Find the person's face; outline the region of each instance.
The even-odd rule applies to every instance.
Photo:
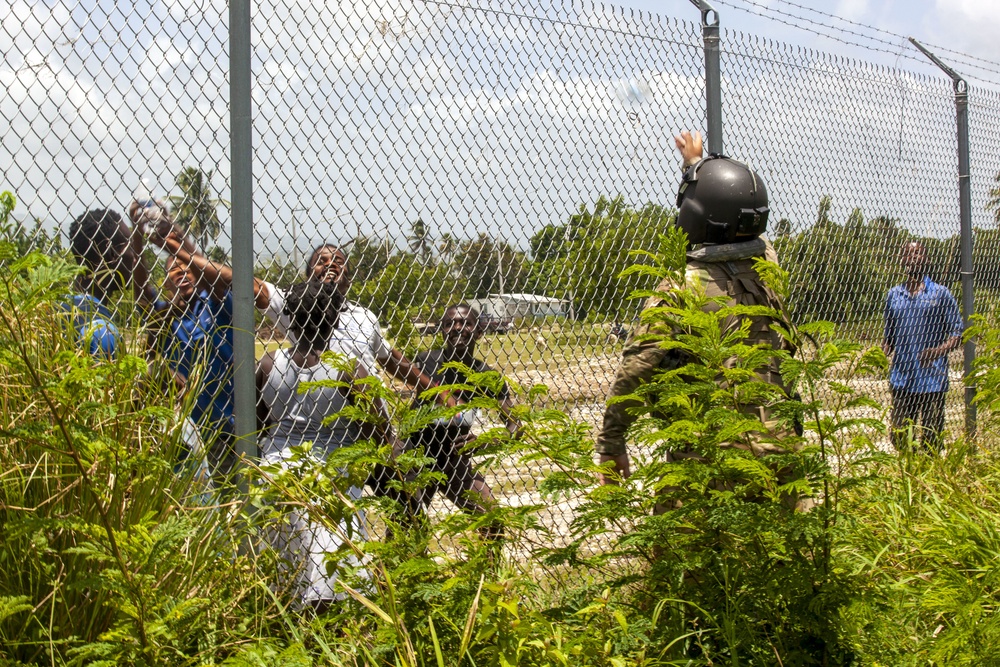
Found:
[[[460,354],[468,352],[473,349],[481,334],[478,319],[470,309],[462,307],[463,308],[452,308],[447,311],[441,323],[441,329],[446,347]]]
[[[924,273],[927,262],[927,252],[922,246],[916,245],[908,245],[904,247],[901,256],[901,263],[907,275],[914,276],[920,276]]]
[[[351,286],[351,280],[347,266],[347,258],[341,250],[329,247],[324,247],[314,254],[310,275],[310,279],[331,283],[336,285],[340,294],[345,297]]]
[[[186,263],[176,258],[170,258],[167,263],[164,286],[175,302],[187,303],[194,295],[196,290],[196,279]]]

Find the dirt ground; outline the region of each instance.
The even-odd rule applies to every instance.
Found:
[[[595,434],[601,423],[604,405],[617,368],[620,352],[613,349],[610,354],[593,355],[580,359],[560,358],[544,364],[535,364],[530,368],[507,368],[510,378],[526,387],[535,384],[546,384],[549,389],[549,406],[564,409],[573,419],[589,424]],[[543,499],[537,488],[537,482],[547,472],[543,469],[523,470],[512,461],[507,465],[496,465],[491,469],[482,469],[498,501],[509,506],[540,506],[539,517],[546,529],[527,535],[527,542],[538,541],[550,545],[565,543],[571,537],[571,525],[581,496],[567,498],[555,503]],[[964,424],[964,405],[959,356],[953,354],[950,391],[947,398],[946,429],[953,435],[959,435]],[[847,380],[847,384],[862,393],[876,399],[880,405],[888,406],[891,401],[886,377],[856,377]],[[888,407],[881,411],[870,408],[854,408],[843,416],[872,418],[883,420],[888,418]],[[437,497],[430,510],[433,514],[451,511],[446,500]],[[884,451],[892,452],[888,437],[878,436],[875,445]],[[527,558],[526,554],[511,554],[520,560]],[[479,428],[487,428],[496,424],[485,422]]]

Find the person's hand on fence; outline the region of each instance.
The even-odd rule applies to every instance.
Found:
[[[150,243],[172,254],[177,254],[181,249],[185,249],[190,253],[194,252],[194,246],[183,229],[175,223],[173,217],[162,210],[151,210],[147,209],[139,213],[139,223]]]
[[[198,254],[199,251],[194,241],[181,226],[177,224],[173,216],[168,212],[165,201],[157,200],[155,206],[143,206],[134,201],[130,204],[129,215],[135,226],[148,240],[152,244],[173,254],[183,251],[189,254]]]
[[[171,231],[173,226],[173,219],[167,212],[163,202],[158,201],[155,206],[144,206],[133,200],[129,207],[129,216],[135,226],[136,230],[142,233],[150,242],[158,247],[163,247],[164,241]]]
[[[398,437],[394,430],[389,429],[386,433],[386,440],[390,447],[390,460],[395,461],[406,449],[406,443]]]
[[[436,395],[435,399],[441,407],[452,408],[459,406],[459,402],[455,394],[448,390],[444,390]]]
[[[674,137],[676,146],[681,154],[684,168],[692,165],[702,158],[703,154],[703,139],[700,132],[684,131]]]
[[[466,433],[468,434],[458,436],[452,443],[452,453],[456,455],[463,453],[467,447],[477,439],[477,435],[472,433]]]

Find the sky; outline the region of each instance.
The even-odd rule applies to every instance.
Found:
[[[484,232],[525,249],[531,234],[603,196],[621,195],[629,204],[672,204],[678,177],[672,134],[705,125],[699,12],[686,0],[624,2],[626,9],[584,2],[539,3],[526,0],[380,0],[332,2],[297,0],[253,5],[254,213],[256,244],[262,256],[302,254],[320,241],[342,241],[361,233],[400,242],[419,216],[439,234],[470,238]],[[176,194],[172,176],[189,164],[213,171],[212,185],[222,199],[229,199],[227,5],[223,0],[140,0],[129,4],[102,0],[13,0],[0,7],[0,22],[13,37],[2,46],[0,114],[9,124],[0,147],[1,187],[14,189],[22,204],[18,212],[60,227],[88,207],[124,208],[145,178],[154,195]],[[843,220],[858,206],[869,217],[886,214],[919,233],[948,237],[956,225],[954,114],[950,84],[896,37],[888,54],[843,44],[732,7],[812,14],[779,0],[718,0],[723,38],[723,90],[726,151],[752,163],[770,185],[773,211],[801,230],[811,224],[820,196],[832,196],[834,218]],[[835,3],[796,0],[848,18],[999,62],[997,13],[988,11],[984,0]],[[984,209],[985,192],[1000,164],[995,128],[1000,122],[1000,97],[974,97],[972,121],[976,224],[990,224]]]

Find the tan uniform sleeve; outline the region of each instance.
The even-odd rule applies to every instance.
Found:
[[[653,332],[649,324],[640,324],[628,339],[624,348],[621,362],[612,385],[609,397],[625,396],[632,393],[642,384],[648,382],[662,365],[667,351],[661,348],[656,340],[642,339],[646,335]],[[630,408],[638,407],[642,404],[637,401],[625,401],[607,405],[604,415],[603,424],[595,444],[597,454],[618,455],[628,452],[625,437],[629,427],[636,421],[636,416],[628,412]],[[648,300],[643,309],[661,305],[664,301],[655,297]],[[671,289],[673,284],[665,281],[656,289],[663,291]]]
[[[624,396],[632,393],[639,385],[649,381],[659,367],[666,351],[662,349],[653,341],[637,341],[630,339],[623,353],[622,361],[617,371],[610,393],[611,397]],[[595,450],[600,454],[615,455],[626,453],[627,449],[625,438],[627,430],[636,419],[635,415],[629,414],[628,409],[642,405],[637,401],[626,401],[609,404],[605,409],[602,428],[596,440]]]

